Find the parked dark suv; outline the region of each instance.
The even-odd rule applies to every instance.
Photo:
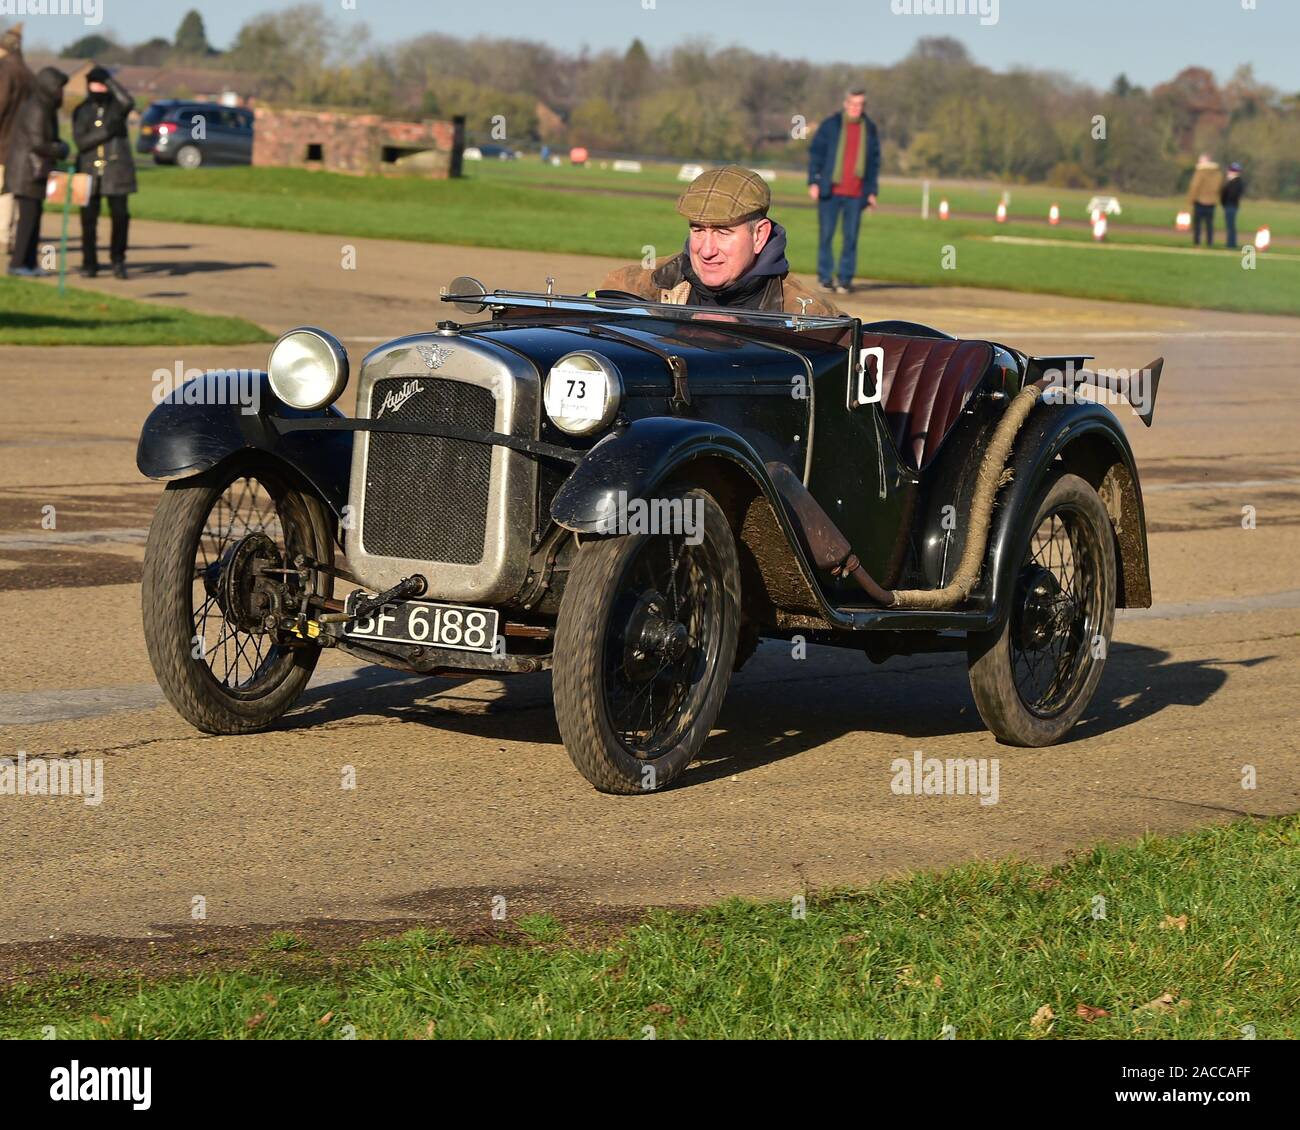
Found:
[[[217,103],[165,100],[152,103],[142,116],[137,152],[153,155],[156,163],[178,165],[189,170],[204,165],[251,165],[253,141],[253,114],[251,110],[223,106]]]

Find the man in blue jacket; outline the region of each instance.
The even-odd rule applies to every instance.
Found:
[[[809,195],[818,205],[819,232],[818,279],[823,290],[848,294],[856,269],[858,232],[863,209],[872,210],[876,204],[880,161],[880,144],[876,126],[865,114],[866,95],[863,89],[847,91],[843,104],[843,110],[825,119],[816,131],[809,150]],[[842,246],[836,283],[832,285],[833,263],[833,237],[842,216]]]

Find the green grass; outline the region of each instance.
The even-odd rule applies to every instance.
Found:
[[[1148,197],[1110,189],[1064,189],[1043,185],[931,180],[931,213],[936,213],[940,199],[947,198],[954,212],[973,211],[991,219],[1004,190],[1011,194],[1010,216],[1045,221],[1050,204],[1058,203],[1066,220],[1085,220],[1087,202],[1095,195],[1117,195],[1123,208],[1122,216],[1111,219],[1111,234],[1131,225],[1150,225],[1167,228],[1169,240],[1185,245],[1189,237],[1174,232],[1174,215],[1184,207],[1183,197]],[[509,162],[494,160],[466,164],[468,176],[494,183],[530,184],[574,189],[587,188],[658,193],[674,199],[684,187],[676,178],[680,163],[645,163],[640,174],[619,173],[596,162],[585,167],[543,165],[533,157]],[[1240,216],[1240,234],[1253,236],[1256,225],[1268,224],[1274,236],[1300,236],[1300,203],[1254,199],[1247,194]],[[922,196],[921,180],[913,178],[886,177],[882,178],[881,203],[908,207],[919,214]],[[777,178],[771,187],[776,204],[807,203],[806,179],[802,171],[777,169]],[[1221,229],[1221,214],[1215,226]]]
[[[362,947],[324,967],[300,967],[297,956],[261,954],[245,969],[151,982],[65,974],[12,987],[0,995],[0,1036],[38,1036],[47,1024],[62,1038],[614,1037],[722,1037],[940,1038],[947,1024],[961,1038],[1240,1038],[1249,1023],[1260,1039],[1300,1037],[1300,904],[1295,897],[1300,818],[1242,821],[1182,836],[1093,849],[1051,869],[1014,862],[970,865],[848,892],[808,895],[805,918],[796,917],[789,902],[762,904],[735,900],[694,913],[659,913],[602,945],[566,941],[562,924],[538,915],[517,922],[505,945],[465,944],[440,931],[419,930]],[[1080,1004],[1109,1013],[1089,1021],[1078,1014]],[[1099,895],[1106,901],[1104,918],[1092,915]]]
[[[287,169],[240,168],[187,172],[171,169],[142,169],[142,190],[133,206],[138,215],[153,219],[330,233],[350,238],[369,237],[608,256],[635,262],[647,245],[664,255],[680,247],[685,231],[669,200],[612,194],[556,192],[525,181],[503,179],[498,170],[457,181],[346,176]],[[1140,250],[1110,252],[1091,248],[1086,232],[1058,232],[1064,246],[1037,247],[994,243],[992,235],[1044,236],[1053,230],[1040,225],[951,220],[945,223],[882,213],[865,219],[860,247],[860,272],[868,277],[927,285],[973,286],[1262,313],[1300,314],[1300,254],[1261,255],[1256,270],[1243,270],[1239,254],[1218,250],[1186,255]],[[815,270],[816,216],[810,208],[776,213],[790,232],[792,268],[807,275]],[[1116,242],[1160,243],[1158,237],[1116,231]],[[956,249],[956,269],[943,269],[942,254],[947,244]]]
[[[62,298],[54,285],[0,276],[0,345],[95,345],[108,346],[254,343],[273,340],[265,330],[241,318],[196,314],[178,307],[139,302],[70,287]]]

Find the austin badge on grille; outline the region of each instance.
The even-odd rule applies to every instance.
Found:
[[[454,351],[437,345],[420,344],[415,347],[430,369],[439,369]]]

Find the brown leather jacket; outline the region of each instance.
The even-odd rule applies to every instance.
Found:
[[[1219,196],[1223,178],[1220,166],[1214,162],[1199,164],[1195,167],[1194,173],[1189,185],[1187,197],[1187,205],[1198,204],[1213,206],[1219,204]]]
[[[689,300],[690,284],[683,275],[682,262],[686,253],[680,252],[675,255],[658,258],[653,269],[634,264],[611,271],[597,289],[626,291],[648,300],[671,304],[686,304]],[[797,280],[788,275],[774,276],[763,297],[760,309],[813,316],[837,316],[842,313],[837,307],[811,291]]]

